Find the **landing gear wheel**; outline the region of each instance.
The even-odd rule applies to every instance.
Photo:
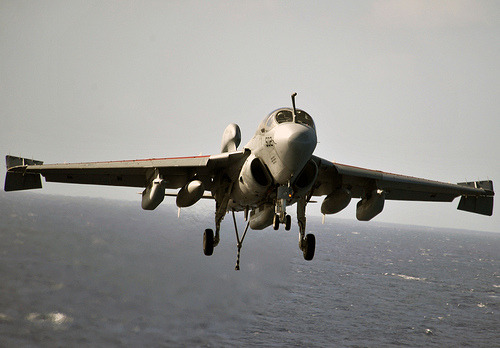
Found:
[[[305,240],[304,239],[304,244],[302,249],[304,258],[305,260],[310,261],[313,259],[315,251],[315,236],[312,234],[307,234]]]
[[[279,216],[280,215],[275,214],[274,217],[273,222],[273,226],[274,230],[278,230],[279,228],[280,221]]]
[[[286,215],[285,222],[285,230],[288,231],[290,230],[291,226],[291,217],[290,215]]]
[[[214,233],[212,229],[206,229],[203,235],[203,249],[205,256],[209,256],[213,254],[214,244]]]

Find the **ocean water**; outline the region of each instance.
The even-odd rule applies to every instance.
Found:
[[[192,208],[184,209],[179,220],[173,201],[166,200],[157,210],[149,213],[140,209],[140,203],[44,195],[40,193],[2,193],[0,197],[0,347],[130,346],[159,347],[211,347],[234,346],[299,347],[382,347],[399,346],[422,347],[500,347],[500,233],[451,230],[329,219],[324,226],[317,217],[308,218],[308,232],[314,232],[318,241],[314,261],[304,261],[298,249],[298,231],[295,225],[290,232],[268,230],[248,232],[241,254],[241,270],[235,272],[236,244],[231,217],[227,216],[222,227],[222,241],[211,257],[204,257],[201,246],[203,229],[213,225],[213,213]]]

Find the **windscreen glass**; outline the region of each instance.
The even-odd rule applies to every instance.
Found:
[[[301,110],[297,110],[296,119],[297,122],[300,123],[307,125],[313,128],[315,128],[315,126],[311,116],[305,112]]]
[[[293,116],[291,111],[285,110],[281,110],[283,111],[279,111],[276,115],[276,119],[277,123],[292,122],[293,122]]]

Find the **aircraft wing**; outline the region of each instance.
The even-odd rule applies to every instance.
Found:
[[[41,174],[49,182],[119,186],[138,187],[147,187],[159,173],[165,182],[165,188],[174,189],[181,188],[194,178],[202,181],[206,190],[210,190],[212,186],[212,179],[222,171],[229,171],[244,161],[249,154],[244,151],[237,151],[218,155],[168,158],[161,158],[120,161],[75,163],[45,164],[40,161],[11,156],[6,156],[7,168],[7,173],[4,187],[5,191],[11,191],[41,188]]]
[[[491,216],[493,211],[493,199],[494,193],[492,181],[485,181],[467,182],[455,184],[435,181],[362,168],[331,162],[314,156],[313,158],[318,166],[319,172],[313,191],[314,196],[328,195],[340,189],[348,190],[353,198],[360,198],[365,199],[370,196],[373,191],[383,192],[385,200],[422,201],[452,202],[456,197],[462,197],[458,209]]]

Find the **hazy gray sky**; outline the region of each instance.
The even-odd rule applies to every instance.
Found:
[[[0,103],[1,107],[0,152],[40,159],[47,163],[125,159],[218,153],[224,127],[232,121],[240,125],[244,144],[253,134],[259,122],[273,109],[290,105],[290,93],[298,92],[297,105],[312,114],[317,126],[319,143],[315,154],[342,163],[449,182],[490,178],[500,186],[499,140],[500,80],[500,4],[496,1],[408,1],[390,0],[368,1],[70,1],[2,1],[0,5]],[[384,212],[375,220],[401,223],[500,231],[500,213],[497,208],[492,218],[456,211],[458,200],[453,203],[423,203],[387,202]],[[87,195],[138,200],[135,189],[80,186],[44,183],[44,193]],[[355,219],[355,205],[353,201],[338,217]],[[318,203],[310,212],[319,213]],[[202,202],[201,209],[213,206]],[[168,198],[164,204],[176,204]]]

